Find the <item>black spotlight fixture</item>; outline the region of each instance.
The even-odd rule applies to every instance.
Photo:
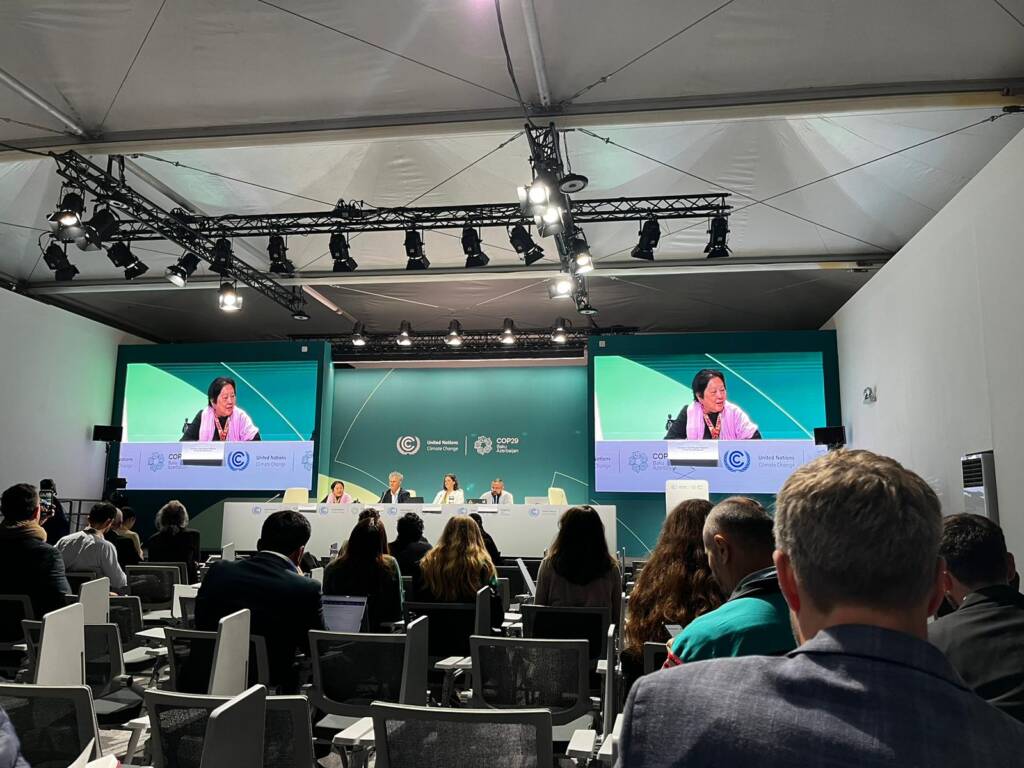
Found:
[[[564,318],[557,318],[551,332],[551,341],[557,344],[565,344],[568,338],[567,329],[572,325]]]
[[[352,272],[356,270],[358,266],[357,262],[349,255],[350,251],[350,246],[343,232],[337,232],[331,235],[329,243],[329,251],[334,263],[333,268],[333,272]]]
[[[210,266],[211,271],[224,277],[229,276],[230,271],[234,257],[231,242],[226,238],[221,237],[215,241],[212,251],[213,261]]]
[[[589,301],[589,297],[584,293],[578,293],[575,299],[577,312],[582,315],[589,316],[597,314],[597,309],[592,306]]]
[[[425,254],[424,245],[421,237],[418,231],[411,229],[406,231],[405,235],[404,246],[408,261],[407,260],[406,270],[424,270],[430,267],[430,263]]]
[[[408,347],[412,345],[412,333],[411,324],[407,321],[402,320],[400,324],[399,332],[396,337],[396,342],[399,346]]]
[[[222,280],[218,293],[218,305],[221,310],[225,312],[236,312],[242,309],[243,302],[243,297],[237,292],[236,283],[232,280]]]
[[[644,222],[639,232],[639,243],[631,250],[631,257],[637,259],[650,260],[654,260],[654,250],[659,244],[661,235],[660,226],[658,220],[652,218]]]
[[[449,329],[444,341],[446,345],[453,347],[457,347],[463,344],[464,339],[460,322],[454,318],[449,324]]]
[[[165,270],[165,276],[167,280],[177,287],[184,287],[191,276],[198,268],[200,261],[199,257],[193,252],[185,252],[178,260],[176,264],[169,267]]]
[[[307,321],[311,318],[305,310],[300,308],[291,313],[294,320],[301,321]]]
[[[101,249],[102,243],[109,240],[117,231],[119,224],[118,220],[109,208],[104,208],[94,212],[93,217],[82,226],[82,234],[74,240],[79,250],[88,251],[97,251]]]
[[[353,329],[351,337],[351,342],[353,346],[358,347],[366,346],[367,340],[364,323],[360,322],[356,322]]]
[[[515,344],[517,339],[513,320],[509,318],[505,318],[503,322],[503,329],[500,335],[500,342],[504,345],[511,345]]]
[[[589,184],[589,179],[583,175],[570,172],[562,177],[558,183],[558,187],[561,192],[565,194],[573,194],[581,191]]]
[[[118,241],[109,248],[107,254],[109,259],[114,266],[124,270],[124,276],[126,280],[132,280],[145,274],[149,268],[134,255],[128,245],[122,241]]]
[[[463,250],[467,258],[466,257],[465,268],[481,267],[486,266],[489,262],[489,257],[482,251],[481,244],[481,239],[477,230],[470,226],[466,226],[463,230],[461,239]]]
[[[128,266],[124,271],[125,280],[132,280],[145,274],[149,269],[147,265],[137,259],[134,263]]]
[[[543,248],[536,244],[526,228],[520,224],[516,224],[512,229],[509,235],[510,243],[518,254],[522,255],[527,266],[532,265],[544,257],[544,252]]]
[[[74,192],[69,192],[63,196],[61,203],[54,215],[60,226],[65,227],[71,227],[81,224],[81,217],[85,209],[85,205],[83,197],[79,194]]]
[[[727,236],[730,230],[728,224],[728,219],[724,216],[719,215],[712,218],[709,224],[709,241],[704,250],[708,258],[719,258],[726,257],[731,253],[731,249],[727,246]]]
[[[287,258],[286,254],[288,249],[284,237],[276,234],[270,236],[267,249],[270,259],[270,272],[273,274],[286,275],[290,275],[294,274],[295,270],[294,264]]]
[[[561,299],[572,298],[573,292],[575,288],[575,282],[571,273],[565,272],[560,272],[559,275],[548,282],[548,288],[549,298],[554,299]]]
[[[43,251],[43,257],[47,267],[55,273],[55,280],[59,282],[66,282],[71,280],[80,272],[77,268],[69,262],[65,248],[63,248],[54,241]]]
[[[577,236],[572,239],[569,246],[572,254],[574,272],[578,275],[583,275],[594,271],[594,263],[590,252],[589,245],[581,230],[577,230]]]

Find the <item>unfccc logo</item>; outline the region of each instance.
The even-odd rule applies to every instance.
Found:
[[[249,466],[250,460],[250,456],[246,451],[240,450],[234,450],[229,453],[227,457],[227,464],[230,470],[235,471],[240,471],[244,470]]]
[[[408,456],[416,454],[419,450],[421,445],[419,437],[410,435],[399,436],[396,442],[397,451],[402,455]]]
[[[750,467],[751,461],[751,457],[746,451],[735,449],[727,452],[724,456],[724,462],[726,469],[732,472],[744,472]]]
[[[481,435],[476,438],[474,445],[474,450],[480,455],[485,455],[491,453],[493,449],[493,442],[491,438],[487,436]]]

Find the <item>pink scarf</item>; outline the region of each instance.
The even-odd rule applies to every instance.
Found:
[[[227,422],[227,442],[251,441],[259,431],[250,418],[242,409],[236,406]],[[199,441],[204,442],[213,441],[217,420],[212,406],[208,406],[202,413],[199,434]]]
[[[731,403],[726,402],[723,410],[718,417],[721,428],[719,439],[724,440],[741,440],[750,439],[757,430],[757,425],[753,423],[741,409]],[[704,438],[705,427],[704,410],[699,401],[692,401],[687,408],[686,437],[690,440],[699,440]]]
[[[352,504],[352,496],[345,491],[340,498],[341,499],[336,502],[333,493],[328,493],[327,499],[326,503],[331,504]]]

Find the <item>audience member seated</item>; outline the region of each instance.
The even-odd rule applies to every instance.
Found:
[[[27,484],[18,484],[7,489],[0,497],[0,513],[3,517],[0,526],[0,588],[5,594],[29,596],[35,617],[38,621],[43,615],[64,605],[64,596],[71,591],[65,575],[64,563],[58,551],[46,542],[47,535],[39,523],[41,511],[38,494],[34,486]]]
[[[200,535],[198,531],[188,528],[189,518],[186,508],[180,501],[172,500],[165,504],[158,512],[156,518],[157,532],[147,540],[146,547],[149,562],[186,563],[189,583],[194,584],[198,582],[198,564],[200,557]]]
[[[419,569],[419,564],[424,555],[431,549],[431,545],[423,535],[424,525],[422,518],[414,512],[407,512],[397,520],[397,538],[389,544],[389,552],[397,561],[402,575],[413,576]]]
[[[483,587],[491,587],[491,610],[492,626],[500,627],[503,622],[503,605],[497,589],[496,570],[487,552],[478,526],[470,517],[462,515],[455,515],[449,519],[437,544],[424,555],[413,575],[413,596],[417,602],[437,602],[470,603],[475,601],[477,591]]]
[[[609,550],[602,521],[596,510],[589,506],[576,506],[565,511],[559,521],[559,530],[546,556],[539,566],[536,588],[535,602],[539,605],[577,607],[610,607],[611,623],[618,624],[621,602],[621,577],[617,562]]]
[[[957,609],[931,624],[928,632],[929,640],[940,649],[960,676],[978,695],[1017,720],[1024,722],[1024,597],[1008,583],[1016,571],[1013,554],[1008,553],[1003,532],[997,524],[982,516],[970,514],[958,514],[945,518],[939,552],[946,562],[946,597]]]
[[[136,514],[133,508],[129,506],[123,506],[120,508],[122,513],[121,524],[117,531],[118,534],[131,540],[135,548],[138,557],[140,561],[143,559],[143,552],[141,542],[138,534],[133,530],[136,523]]]
[[[329,564],[325,569],[323,589],[324,594],[335,595],[366,596],[367,600],[365,625],[368,632],[385,632],[390,630],[384,626],[386,622],[392,623],[402,620],[403,602],[401,575],[397,561],[387,553],[387,544],[383,523],[373,517],[357,522],[348,540],[344,553]]]
[[[692,620],[717,608],[723,599],[709,566],[703,540],[703,527],[712,506],[708,501],[694,499],[681,502],[666,518],[658,541],[637,579],[629,600],[629,609],[624,628],[624,646],[621,657],[626,689],[643,671],[643,646],[645,642],[666,643],[670,638],[666,623],[686,627]]]
[[[29,764],[23,755],[21,749],[20,741],[12,723],[6,712],[0,707],[0,768],[29,768]]]
[[[104,535],[105,539],[114,545],[119,565],[124,568],[130,565],[138,565],[141,561],[141,557],[135,548],[135,544],[131,538],[122,535],[123,523],[123,510],[119,508],[111,526]]]
[[[110,590],[120,593],[124,591],[127,585],[126,575],[119,565],[115,547],[103,537],[111,526],[118,512],[117,508],[109,502],[99,502],[93,506],[88,515],[88,527],[81,531],[66,536],[59,540],[56,546],[62,556],[66,571],[94,571],[100,576],[106,576],[110,582]]]
[[[268,516],[263,524],[256,554],[245,560],[215,562],[209,569],[198,592],[196,604],[196,625],[199,630],[215,631],[221,618],[242,609],[251,610],[250,632],[266,639],[270,668],[270,683],[285,692],[297,692],[298,677],[294,662],[297,649],[308,653],[308,632],[312,629],[324,629],[321,606],[319,582],[301,576],[297,567],[311,534],[310,522],[300,513],[292,510],[281,510]]]
[[[41,517],[41,524],[47,534],[47,543],[54,544],[61,538],[70,533],[70,523],[63,505],[58,497],[56,484],[52,478],[41,479],[39,487],[40,492],[50,491],[50,502],[43,510]]]
[[[801,646],[782,658],[755,656],[690,664],[639,679],[628,698],[620,744],[620,764],[629,768],[725,766],[860,768],[864,766],[927,766],[933,768],[1018,765],[1024,750],[1024,726],[970,691],[940,651],[927,641],[927,620],[944,597],[943,564],[938,554],[942,523],[939,500],[925,481],[893,460],[864,451],[835,451],[797,469],[781,489],[776,504],[774,562]]]
[[[786,602],[780,590],[776,569],[771,562],[774,545],[771,519],[760,502],[744,497],[730,497],[712,508],[704,525],[702,537],[711,570],[723,595],[729,595],[725,603],[691,622],[672,642],[665,667],[711,658],[752,655],[781,655],[793,649],[795,645]]]
[[[480,529],[483,540],[488,553],[495,566],[502,564],[501,554],[492,536],[484,529],[482,516],[478,513],[474,512],[469,515],[477,524]]]

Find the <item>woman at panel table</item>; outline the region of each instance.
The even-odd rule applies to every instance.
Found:
[[[453,474],[445,474],[443,480],[443,488],[435,495],[433,504],[461,504],[465,503],[464,491],[460,489],[456,476]]]
[[[671,425],[664,439],[711,440],[733,440],[762,439],[756,424],[751,421],[744,411],[726,399],[726,386],[724,374],[716,369],[701,369],[695,376],[692,382],[694,401],[683,407]]]
[[[212,381],[208,389],[208,406],[199,412],[183,433],[181,440],[206,442],[215,441],[241,442],[261,440],[259,430],[245,411],[236,405],[236,383],[231,377],[218,377]]]
[[[353,500],[350,494],[345,491],[345,485],[341,480],[336,480],[331,483],[330,491],[325,497],[321,503],[332,504],[350,504]]]

